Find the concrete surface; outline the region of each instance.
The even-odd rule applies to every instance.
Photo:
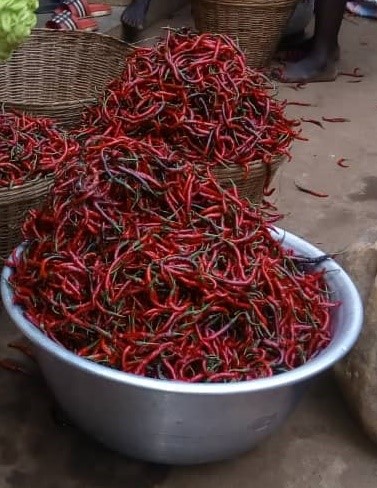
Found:
[[[104,449],[53,414],[53,399],[40,379],[0,370],[0,488],[279,488],[375,488],[377,484],[377,447],[371,444],[352,417],[333,380],[330,372],[315,382],[296,411],[282,429],[258,448],[239,459],[214,465],[185,468],[169,468],[149,465],[123,458]],[[274,201],[286,216],[281,225],[330,251],[342,250],[377,219],[377,90],[377,24],[361,20],[346,20],[343,26],[341,40],[343,51],[342,70],[347,71],[359,66],[365,75],[359,83],[348,83],[355,79],[342,76],[336,82],[312,85],[298,91],[287,86],[280,88],[280,96],[293,101],[313,102],[317,107],[290,107],[291,116],[313,118],[340,116],[350,118],[349,123],[325,124],[325,129],[304,123],[304,132],[310,141],[295,144],[293,161],[286,165],[275,180],[277,191]],[[0,355],[19,357],[6,346],[16,333],[3,313],[0,334]],[[330,195],[326,198],[318,198],[299,192],[294,185],[294,180]],[[175,25],[191,23],[187,9],[169,21]],[[344,169],[335,164],[339,157],[349,158],[350,168]],[[154,28],[144,33],[147,38],[157,33]],[[167,18],[159,24],[167,25]]]

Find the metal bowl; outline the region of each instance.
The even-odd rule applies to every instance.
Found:
[[[229,459],[249,450],[277,428],[293,410],[307,381],[333,365],[350,350],[360,333],[363,315],[361,302],[357,290],[348,276],[332,259],[320,265],[328,270],[327,281],[337,300],[342,302],[341,306],[335,309],[332,319],[334,335],[331,343],[319,356],[297,369],[269,378],[230,384],[194,384],[145,378],[113,370],[81,358],[56,344],[24,318],[21,308],[13,305],[11,289],[7,282],[12,270],[5,266],[2,275],[1,292],[6,309],[19,330],[34,344],[38,361],[46,380],[60,405],[77,426],[108,447],[129,456],[153,462],[178,465],[204,463]],[[294,249],[299,254],[316,258],[324,253],[295,235],[276,229],[276,238],[283,240],[284,246]]]

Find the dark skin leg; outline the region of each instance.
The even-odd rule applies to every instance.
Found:
[[[306,56],[298,62],[287,64],[282,75],[282,81],[289,82],[302,82],[333,81],[337,76],[337,62],[339,58],[339,53],[338,36],[345,9],[346,0],[317,0],[315,11],[315,30],[313,38],[308,46],[308,51]]]
[[[308,53],[312,48],[313,42],[313,38],[308,38],[305,33],[305,30],[297,35],[292,36],[284,38],[281,42],[275,55],[276,61],[285,62],[297,62],[303,59]]]
[[[124,35],[125,40],[132,41],[136,36],[138,32],[144,28],[145,19],[150,6],[151,0],[133,0],[125,9],[122,14],[121,19],[123,25]]]

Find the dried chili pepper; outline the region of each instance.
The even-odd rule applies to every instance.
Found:
[[[53,173],[61,162],[71,155],[78,153],[78,144],[59,130],[51,119],[34,117],[15,113],[1,113],[0,118],[0,187],[13,187]]]
[[[342,157],[343,158],[338,159],[337,161],[337,165],[344,168],[349,168],[349,165],[345,164],[346,161],[349,161],[347,159]]]
[[[340,123],[351,122],[350,119],[342,117],[331,117],[333,118],[327,117],[322,117],[322,120],[326,122],[335,123]]]
[[[351,72],[340,72],[339,75],[344,76],[358,78],[363,78],[365,75],[361,73],[360,72],[360,68],[353,68],[355,69]]]
[[[22,374],[30,376],[31,374],[23,365],[13,360],[6,358],[2,359],[0,359],[0,367],[9,371],[17,373],[22,373]]]
[[[324,198],[329,197],[329,194],[324,193],[312,190],[303,186],[295,181],[295,185],[297,189],[303,192],[317,197]]]
[[[229,37],[211,34],[198,35],[187,30],[169,30],[166,37],[150,48],[136,48],[127,60],[127,66],[121,78],[110,83],[100,103],[85,111],[79,133],[81,138],[85,135],[107,135],[117,137],[125,135],[141,140],[163,138],[165,143],[175,148],[180,148],[183,157],[191,161],[207,160],[211,164],[219,166],[234,164],[244,167],[247,173],[255,159],[268,165],[275,157],[289,155],[289,148],[298,133],[296,122],[285,118],[285,104],[273,97],[274,86],[262,73],[248,68],[245,57]]]
[[[288,106],[291,105],[295,106],[310,107],[314,107],[317,105],[307,102],[289,101],[285,104]]]
[[[224,190],[218,185],[210,163],[188,161],[157,137],[144,142],[125,137],[98,136],[85,141],[81,157],[69,160],[57,172],[55,184],[44,207],[30,212],[23,229],[27,245],[23,255],[13,256],[9,264],[15,269],[11,279],[16,302],[24,308],[26,317],[53,340],[84,358],[109,367],[154,378],[193,382],[220,382],[249,380],[281,373],[303,364],[329,343],[331,336],[329,310],[334,304],[330,303],[322,271],[298,269],[305,264],[272,236],[270,228],[279,217],[270,206],[257,208],[239,197],[235,188]]]
[[[117,369],[154,378],[193,382],[219,382],[248,380],[278,374],[303,364],[328,344],[331,338],[329,310],[333,305],[328,296],[323,271],[301,271],[292,253],[273,237],[271,227],[279,218],[272,206],[255,207],[239,197],[236,188],[225,190],[218,185],[213,169],[236,164],[251,172],[251,162],[258,160],[269,166],[276,156],[288,155],[291,142],[298,137],[297,122],[285,118],[285,105],[272,96],[273,87],[262,74],[249,69],[237,45],[229,37],[168,30],[166,38],[151,48],[136,48],[128,59],[122,77],[111,82],[100,102],[83,113],[83,124],[74,134],[82,146],[79,157],[66,150],[49,198],[44,207],[30,212],[22,230],[28,243],[22,255],[13,255],[9,263],[14,269],[11,281],[15,294],[15,302],[23,307],[26,318],[53,340],[84,358]]]
[[[313,124],[323,129],[324,129],[324,127],[322,123],[318,120],[314,119],[311,119],[301,118],[301,121],[304,122]]]
[[[30,346],[23,341],[15,341],[17,342],[12,342],[8,344],[8,347],[15,349],[19,351],[29,358],[35,361],[35,356]]]

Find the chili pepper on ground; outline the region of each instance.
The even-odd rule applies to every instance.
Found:
[[[350,122],[350,119],[342,117],[322,117],[322,120],[326,122],[335,123],[339,123]]]
[[[28,345],[23,341],[15,341],[17,342],[12,342],[8,344],[8,347],[15,349],[19,351],[34,361],[35,361],[35,356],[32,350],[29,345]]]
[[[295,181],[296,182],[294,182],[297,189],[305,193],[307,193],[313,196],[324,198],[329,197],[329,195],[328,194],[312,190],[303,186]]]
[[[358,78],[363,78],[365,75],[361,73],[359,68],[355,68],[352,72],[339,72],[339,75],[344,76]]]
[[[316,125],[321,128],[324,129],[324,128],[323,124],[319,121],[315,119],[311,119],[301,118],[302,123],[303,122],[310,123]]]
[[[341,158],[337,160],[337,165],[344,168],[349,168],[349,165],[348,165],[344,163],[348,160],[345,158]]]
[[[21,364],[17,362],[7,358],[3,359],[0,359],[0,368],[6,369],[6,370],[17,373],[21,373],[25,375],[31,375],[31,373]]]
[[[296,106],[309,107],[314,107],[315,105],[311,103],[307,102],[289,101],[286,104],[287,106],[292,105]]]

